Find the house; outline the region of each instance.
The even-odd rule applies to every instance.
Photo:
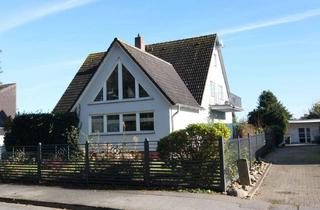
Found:
[[[302,120],[289,120],[289,126],[286,137],[286,143],[296,144],[299,143],[308,143],[319,142],[320,140],[320,119],[304,119]]]
[[[4,128],[5,122],[8,117],[14,117],[16,112],[16,84],[12,83],[14,84],[1,84],[0,87],[0,146],[3,145],[4,133]]]
[[[173,131],[184,128],[191,123],[221,122],[231,125],[234,112],[241,111],[241,98],[231,93],[228,82],[221,51],[222,46],[217,34],[208,35],[147,45],[145,45],[143,37],[138,35],[135,39],[135,47],[115,38],[106,52],[93,53],[89,55],[73,79],[54,109],[53,113],[64,112],[76,112],[80,120],[80,128],[82,136],[88,136],[96,142],[123,141],[141,141],[147,138],[151,140],[158,140]]]

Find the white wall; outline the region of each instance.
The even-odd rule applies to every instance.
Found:
[[[0,135],[0,146],[3,146],[4,136],[2,135]]]
[[[154,111],[155,131],[152,133],[142,134],[142,132],[133,134],[116,134],[118,135],[101,134],[98,136],[91,136],[94,141],[104,142],[125,141],[132,141],[133,137],[137,138],[142,141],[147,137],[151,140],[157,140],[164,136],[168,135],[170,132],[170,123],[169,116],[170,104],[136,64],[131,59],[116,43],[108,55],[100,66],[97,72],[79,100],[80,108],[81,134],[82,132],[85,136],[89,134],[89,115],[100,114],[125,113],[133,112]],[[95,97],[106,81],[119,59],[136,79],[136,81],[142,85],[151,97],[149,100],[141,100],[121,102],[105,102],[97,104],[92,103]]]
[[[211,60],[208,74],[206,83],[203,97],[201,106],[206,109],[205,110],[205,111],[200,112],[208,117],[209,110],[210,112],[209,106],[214,103],[214,99],[211,96],[211,88],[210,83],[211,81],[219,85],[222,85],[223,89],[223,102],[229,100],[228,92],[227,90],[225,78],[224,79],[222,68],[222,64],[219,58],[218,53],[219,53],[217,49],[215,48],[214,47],[212,59]],[[225,120],[219,120],[215,119],[214,122],[218,122],[225,123],[227,124],[232,123],[232,113],[227,111]],[[216,60],[215,58],[214,54],[215,56],[216,54]]]
[[[299,133],[298,129],[301,128],[310,128],[311,137],[311,141],[315,141],[315,137],[320,135],[319,130],[320,123],[290,123],[289,126],[288,130],[287,135],[290,135],[291,139],[291,143],[300,143],[299,137]]]
[[[232,113],[227,111],[225,120],[213,119],[210,115],[210,109],[209,107],[210,103],[213,103],[213,98],[211,98],[211,90],[210,83],[211,81],[223,87],[223,102],[229,99],[228,93],[224,77],[222,71],[221,62],[218,55],[218,50],[214,49],[213,55],[211,59],[207,80],[206,82],[201,105],[203,109],[199,111],[183,108],[181,108],[179,112],[173,117],[173,124],[172,129],[175,130],[183,129],[190,124],[195,123],[222,122],[220,123],[232,124]],[[171,115],[175,114],[179,108],[174,106],[171,110]],[[215,53],[216,57],[213,57]]]

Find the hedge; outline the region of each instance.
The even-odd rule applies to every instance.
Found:
[[[46,145],[51,144],[73,144],[77,143],[77,139],[73,139],[69,137],[69,133],[73,131],[78,125],[78,119],[75,113],[61,113],[57,114],[47,113],[37,113],[35,114],[19,114],[13,119],[9,119],[5,126],[6,135],[5,133],[4,143],[6,147],[11,146],[31,146],[38,145],[39,142]]]

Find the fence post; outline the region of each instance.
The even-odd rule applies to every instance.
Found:
[[[224,155],[224,140],[222,136],[219,140],[219,146],[220,162],[220,171],[221,187],[221,191],[224,192],[226,191],[226,187],[225,172]]]
[[[251,148],[250,134],[248,132],[248,140],[249,154],[249,160],[250,168],[250,170],[252,165],[251,164],[252,159]]]
[[[150,155],[149,150],[149,142],[148,138],[145,138],[144,145],[144,181],[146,186],[148,186],[150,182],[150,164],[149,153]]]
[[[37,173],[38,183],[42,182],[41,181],[41,174],[42,158],[42,146],[41,142],[39,142],[37,150]]]
[[[238,153],[238,160],[241,159],[241,155],[240,144],[240,138],[238,135],[237,139]]]
[[[88,185],[89,181],[90,165],[89,161],[90,161],[89,147],[89,143],[90,142],[86,141],[85,146],[85,170],[86,182]]]

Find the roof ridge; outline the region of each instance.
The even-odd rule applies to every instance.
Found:
[[[138,50],[143,53],[148,55],[149,56],[150,56],[159,60],[160,61],[161,61],[170,65],[173,67],[174,66],[170,63],[152,54],[142,50],[141,49],[131,45],[125,42],[124,41],[117,38],[117,39],[119,42],[124,44],[137,50]]]
[[[203,38],[207,37],[216,36],[217,38],[217,33],[215,33],[211,34],[204,35],[193,37],[183,38],[175,40],[171,40],[162,42],[159,42],[151,44],[145,45],[148,46],[157,45],[161,44],[165,44],[175,42],[185,41],[195,39]]]

